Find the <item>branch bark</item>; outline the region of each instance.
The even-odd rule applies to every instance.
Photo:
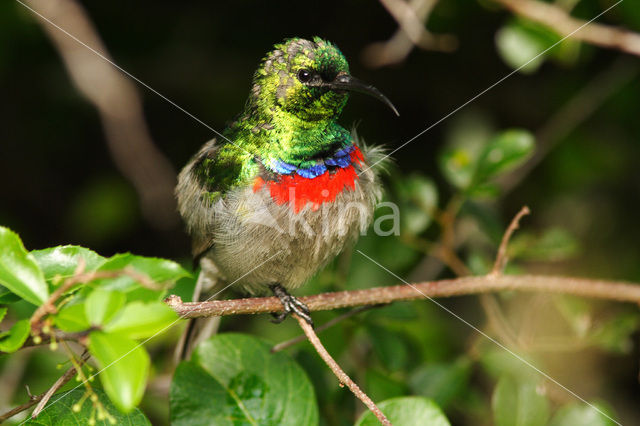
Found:
[[[563,9],[552,4],[534,0],[493,0],[516,14],[549,27],[560,35],[565,36],[571,34],[572,38],[605,48],[616,49],[633,55],[640,56],[640,34],[621,28],[614,27],[593,22],[573,34],[572,33],[585,24],[585,21],[573,17]]]
[[[75,366],[70,368],[53,384],[49,390],[37,396],[31,396],[29,401],[1,415],[0,416],[0,423],[4,423],[3,422],[19,413],[28,409],[34,405],[38,404],[38,406],[34,412],[33,417],[35,418],[42,410],[51,396],[72,379],[77,373]],[[89,357],[89,353],[85,351],[82,355],[80,361],[81,366]]]
[[[426,297],[437,298],[488,293],[507,290],[516,291],[555,293],[622,302],[640,303],[640,285],[636,283],[555,276],[533,275],[486,275],[417,283],[412,286],[400,285],[349,291],[326,293],[298,298],[312,311],[327,310],[357,306],[381,304],[397,301],[421,299]],[[181,318],[196,318],[201,317],[282,312],[282,304],[276,297],[250,298],[201,302],[184,302],[177,296],[173,295],[164,300]]]
[[[433,34],[426,27],[426,23],[433,8],[438,0],[380,0],[380,2],[399,25],[398,29],[388,41],[375,42],[366,47],[362,53],[363,59],[367,65],[374,68],[398,63],[404,60],[416,46],[422,49],[447,52],[454,51],[458,43],[456,37],[449,34]]]
[[[508,259],[507,252],[508,244],[512,235],[519,227],[519,222],[523,216],[530,214],[530,210],[527,206],[521,207],[521,209],[512,220],[503,236],[499,247],[494,265],[491,272],[492,275],[501,274],[505,267]]]
[[[366,393],[362,391],[359,387],[341,368],[328,352],[323,345],[316,334],[312,326],[305,320],[296,314],[292,314],[319,355],[339,380],[342,385],[346,385],[353,393],[355,396],[361,400],[384,426],[391,426],[391,422],[387,418]]]
[[[172,165],[155,145],[146,124],[144,117],[141,97],[133,84],[112,65],[110,56],[84,8],[74,0],[23,0],[18,2],[32,11],[62,58],[72,80],[78,89],[96,108],[101,118],[110,152],[116,165],[125,177],[130,180],[140,197],[141,207],[146,218],[155,226],[164,229],[173,227],[179,223],[173,193],[176,175]]]

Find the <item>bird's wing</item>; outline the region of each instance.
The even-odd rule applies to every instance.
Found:
[[[206,193],[210,194],[213,198],[219,195],[209,191],[205,172],[203,171],[207,161],[213,160],[219,150],[220,146],[214,138],[203,145],[201,149],[196,153],[182,170],[178,177],[178,184],[175,191],[181,216],[182,216],[188,227],[192,238],[192,253],[195,259],[196,265],[200,256],[210,248],[211,242],[204,230],[202,209],[206,208],[203,203],[203,197]]]

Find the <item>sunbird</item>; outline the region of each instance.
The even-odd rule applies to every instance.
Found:
[[[311,40],[293,37],[278,44],[264,57],[254,75],[251,90],[243,111],[222,132],[223,137],[206,143],[180,172],[176,189],[179,210],[191,239],[194,258],[211,260],[215,267],[210,272],[216,275],[219,282],[231,284],[252,295],[275,294],[283,304],[284,311],[274,317],[277,322],[294,312],[312,324],[308,308],[289,293],[306,282],[370,225],[375,205],[382,195],[376,168],[369,168],[383,157],[380,149],[366,147],[353,132],[348,131],[337,122],[351,91],[367,94],[381,101],[398,114],[391,102],[377,89],[351,76],[346,58],[334,44],[316,37]]]

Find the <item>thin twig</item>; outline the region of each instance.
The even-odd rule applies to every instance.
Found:
[[[640,303],[640,284],[618,281],[612,281],[544,275],[502,275],[471,276],[458,278],[417,283],[411,286],[403,285],[390,286],[348,291],[325,293],[298,298],[313,311],[326,310],[365,305],[373,305],[398,301],[421,299],[426,297],[437,298],[488,293],[507,290],[512,291],[540,292],[562,294],[622,302]],[[251,298],[197,302],[182,302],[178,296],[173,295],[164,300],[180,316],[186,318],[282,312],[282,303],[275,297]]]
[[[507,319],[497,298],[494,294],[482,294],[480,298],[481,305],[487,316],[490,325],[495,331],[506,345],[513,347],[519,347],[519,341],[516,333]],[[498,249],[494,265],[489,275],[495,276],[502,273],[508,260],[507,252],[508,244],[514,232],[519,227],[519,223],[522,217],[530,213],[529,208],[525,205],[513,218],[503,236]]]
[[[72,378],[76,375],[77,371],[76,367],[73,366],[62,376],[54,383],[48,391],[44,393],[35,409],[34,410],[30,418],[36,418],[44,408],[46,404],[53,395]],[[89,352],[86,349],[81,356],[78,365],[80,367],[88,360],[90,356]]]
[[[335,361],[324,347],[314,331],[312,326],[302,318],[296,314],[291,314],[297,321],[309,340],[320,356],[325,362],[336,376],[342,385],[346,385],[354,394],[358,398],[368,407],[383,425],[390,426],[391,423],[370,398],[350,378]]]
[[[42,319],[45,315],[57,312],[55,304],[60,297],[74,286],[80,284],[84,284],[98,279],[113,278],[117,278],[123,276],[127,276],[139,283],[143,287],[155,290],[167,288],[161,284],[156,283],[147,276],[130,268],[125,268],[120,270],[83,272],[84,267],[84,263],[81,258],[73,276],[69,277],[54,291],[46,302],[36,309],[30,320],[32,330],[34,335],[39,335],[42,328]]]
[[[509,346],[514,347],[518,346],[517,336],[504,314],[501,306],[495,295],[486,293],[478,296],[482,307],[487,317],[489,325],[498,335],[500,339]],[[432,252],[436,256],[444,263],[455,272],[458,277],[471,275],[469,269],[448,244],[455,244],[453,231],[453,227],[457,210],[453,214],[449,219],[443,221],[443,232],[442,243],[438,249]],[[498,251],[496,262],[506,261],[506,247],[511,235],[517,226],[517,222],[524,213],[525,206],[516,216],[505,233]],[[447,239],[446,234],[451,234]]]
[[[420,49],[448,52],[455,50],[458,44],[456,37],[449,34],[433,34],[426,27],[426,23],[433,8],[438,0],[410,0],[406,2],[402,0],[379,0],[400,26],[391,38],[385,41],[375,42],[366,47],[362,53],[365,63],[372,67],[377,67],[399,63],[405,59],[416,45]]]
[[[39,414],[53,394],[72,379],[77,373],[75,366],[69,369],[45,392],[39,395],[34,396],[30,396],[30,401],[27,402],[1,415],[0,416],[0,423],[28,409],[34,405],[38,404],[32,415],[33,418]],[[81,357],[81,363],[84,363],[89,357],[89,353],[85,351]]]
[[[527,206],[523,206],[521,209],[512,220],[504,234],[497,253],[495,262],[490,275],[496,275],[501,274],[508,260],[507,249],[509,241],[514,231],[518,229],[521,218],[526,215],[530,214],[530,210]]]
[[[619,50],[633,55],[640,56],[640,34],[627,30],[593,22],[585,26],[585,21],[573,17],[561,8],[549,3],[533,0],[493,0],[516,14],[549,27],[561,36],[568,36],[597,46]]]
[[[413,4],[408,3],[402,0],[380,0],[380,2],[396,21],[412,43],[421,48],[426,49],[433,49],[447,51],[455,49],[455,40],[452,36],[446,35],[439,37],[428,32],[425,28],[423,20],[427,18],[429,14],[422,14],[418,17],[417,10],[423,8],[422,3],[426,3],[425,0],[419,0]],[[434,2],[427,7],[427,12],[431,10]]]
[[[334,318],[320,326],[315,328],[315,332],[318,333],[322,332],[344,320],[368,310],[380,307],[385,305],[368,305],[355,308]],[[286,341],[277,344],[272,347],[271,352],[274,353],[285,349],[303,341],[306,340],[306,335],[303,334]]]
[[[31,328],[34,335],[40,335],[41,321],[44,316],[50,313],[56,313],[55,303],[60,297],[74,285],[83,281],[77,281],[86,274],[83,274],[86,263],[82,257],[80,257],[73,275],[65,280],[50,296],[48,300],[36,309],[30,320]]]
[[[173,192],[176,176],[172,164],[155,145],[145,122],[141,98],[135,86],[107,61],[112,59],[83,6],[75,0],[51,0],[45,1],[23,0],[19,3],[40,15],[36,19],[59,53],[75,86],[96,108],[100,116],[111,155],[116,165],[124,176],[133,184],[139,196],[143,213],[152,225],[165,230],[179,223]],[[88,48],[80,46],[79,42],[85,44]]]
[[[30,336],[20,348],[24,348],[45,345],[49,344],[52,340],[59,341],[74,341],[84,346],[87,336],[93,331],[94,331],[100,327],[90,327],[89,329],[78,332],[64,332],[54,328],[48,334],[39,336],[35,341],[34,336]],[[0,354],[5,353],[0,350]]]

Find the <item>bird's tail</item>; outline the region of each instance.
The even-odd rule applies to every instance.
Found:
[[[196,346],[216,333],[220,322],[220,317],[210,317],[206,318],[194,318],[189,320],[187,325],[178,342],[174,355],[174,359],[176,364],[183,360],[188,360]],[[192,301],[211,300],[217,299],[222,288],[223,282],[216,266],[210,259],[204,257],[200,259],[201,269],[193,293]],[[212,294],[212,296],[204,297],[207,294]]]

